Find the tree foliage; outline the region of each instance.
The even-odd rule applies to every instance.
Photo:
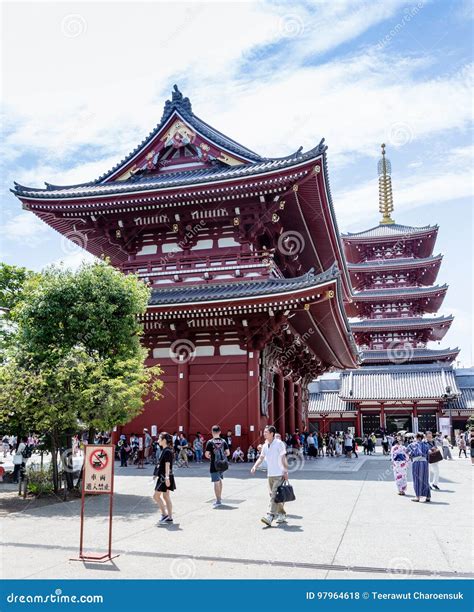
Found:
[[[63,433],[80,428],[107,430],[117,425],[126,423],[141,412],[144,398],[158,399],[163,382],[159,379],[162,372],[158,366],[145,368],[146,350],[139,344],[142,330],[139,318],[146,310],[150,289],[134,276],[125,276],[104,262],[83,266],[76,272],[56,267],[49,268],[43,274],[28,277],[22,286],[22,298],[11,305],[10,318],[15,327],[14,340],[10,347],[7,360],[0,370],[0,425],[22,433],[33,430],[50,435],[56,449]]]

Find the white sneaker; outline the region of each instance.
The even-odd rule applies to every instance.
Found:
[[[277,515],[276,522],[278,524],[285,524],[288,522],[287,518],[286,513],[282,513]]]
[[[274,515],[269,513],[265,516],[261,518],[261,522],[270,527],[271,526],[274,519]]]

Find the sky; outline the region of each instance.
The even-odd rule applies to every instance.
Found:
[[[323,136],[328,146],[329,176],[340,231],[360,231],[379,223],[377,168],[381,142],[385,142],[391,163],[396,223],[415,226],[440,225],[435,252],[443,252],[444,258],[437,282],[451,286],[439,314],[455,314],[455,321],[439,347],[462,347],[458,366],[473,366],[472,329],[472,153],[472,94],[473,26],[472,3],[462,0],[360,0],[256,2],[96,2],[15,2],[2,3],[2,112],[0,261],[39,270],[54,262],[74,267],[89,256],[24,210],[10,191],[14,181],[39,188],[46,182],[63,185],[95,180],[125,156],[157,125],[174,83],[191,99],[194,113],[221,131],[262,155],[276,157],[315,146]]]

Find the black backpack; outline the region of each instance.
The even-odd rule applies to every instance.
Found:
[[[32,455],[32,448],[30,445],[26,445],[24,449],[21,454],[22,454],[23,458],[26,459],[30,458]]]
[[[216,471],[220,472],[224,472],[229,468],[229,464],[225,452],[225,444],[224,440],[220,439],[221,440],[213,441],[214,457],[214,463]]]

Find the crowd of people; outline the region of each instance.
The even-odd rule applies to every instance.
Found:
[[[288,523],[283,500],[278,498],[280,488],[288,479],[287,447],[281,439],[274,426],[267,426],[264,430],[264,443],[258,447],[258,456],[251,469],[251,474],[255,474],[260,465],[265,461],[266,466],[270,500],[268,511],[260,520],[269,528],[275,520],[278,525]],[[158,462],[154,471],[154,476],[156,480],[153,497],[159,508],[161,515],[157,525],[169,525],[173,523],[173,506],[171,494],[176,488],[176,482],[173,469],[178,451],[178,458],[181,450],[176,450],[174,436],[166,432],[162,432],[158,437],[158,444],[161,450]],[[218,508],[222,506],[222,496],[224,475],[228,468],[231,454],[232,435],[229,431],[227,436],[222,436],[220,426],[214,425],[211,431],[211,436],[203,446],[204,452],[204,457],[209,460],[210,478],[213,486],[215,498],[212,508]],[[232,455],[233,461],[237,451],[243,453],[238,446]],[[186,440],[184,434],[178,436],[178,440]]]
[[[404,496],[407,490],[407,472],[411,464],[413,484],[415,495],[414,502],[420,502],[422,497],[426,503],[431,502],[431,490],[439,490],[440,462],[444,460],[453,460],[451,452],[451,446],[448,436],[437,432],[433,435],[430,430],[423,433],[417,433],[414,438],[398,434],[393,443],[390,450],[392,464],[395,482],[398,494]],[[458,435],[457,442],[460,457],[463,450],[466,459],[466,449],[469,444],[470,450],[471,462],[474,466],[474,427]]]

